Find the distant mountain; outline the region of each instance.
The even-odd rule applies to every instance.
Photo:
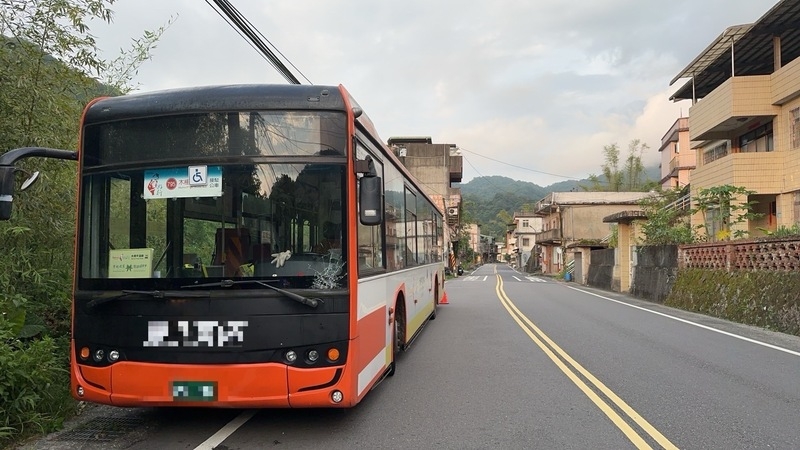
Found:
[[[463,200],[462,207],[465,219],[480,224],[482,234],[504,239],[506,227],[498,218],[499,211],[505,211],[513,216],[514,212],[520,211],[525,204],[534,204],[552,192],[583,191],[582,186],[591,187],[592,183],[588,179],[580,180],[568,180],[555,183],[545,187],[530,182],[515,180],[502,176],[484,176],[472,179],[470,182],[453,184],[453,187],[461,188]],[[660,178],[660,167],[645,168],[645,179],[657,182]]]
[[[535,199],[530,201],[532,203],[542,198],[548,193],[547,189],[534,183],[515,180],[502,176],[485,176],[476,178],[467,183],[455,185],[453,186],[461,188],[462,195],[469,196],[482,200],[491,200],[495,195],[503,193],[512,193],[516,195],[530,199]]]

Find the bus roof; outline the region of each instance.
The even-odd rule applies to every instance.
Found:
[[[197,112],[222,111],[271,110],[324,110],[345,111],[346,106],[339,87],[334,86],[249,84],[251,85],[231,85],[192,87],[132,94],[122,96],[102,98],[88,106],[85,115],[85,124],[135,117]]]

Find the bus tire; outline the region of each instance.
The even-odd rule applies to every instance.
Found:
[[[405,314],[403,305],[399,299],[395,307],[395,311],[393,319],[392,338],[392,359],[387,374],[389,376],[393,376],[396,371],[397,359],[399,354],[403,349],[405,331],[404,324],[404,320]]]
[[[433,300],[433,310],[430,316],[429,315],[429,320],[434,320],[436,319],[437,309],[439,302],[439,295],[438,280],[435,280],[435,284]]]

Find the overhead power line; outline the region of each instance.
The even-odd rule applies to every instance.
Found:
[[[573,180],[581,180],[575,177],[556,174],[551,173],[537,170],[513,164],[496,159],[471,151],[459,146],[459,149],[472,154],[506,165],[520,169],[542,174]]]
[[[293,84],[301,84],[299,80],[274,53],[270,48],[271,47],[296,71],[310,84],[312,84],[309,79],[258,30],[254,27],[250,21],[243,15],[227,0],[213,0],[213,5],[210,0],[206,0],[206,3],[213,7],[221,17],[243,37],[247,39],[252,47],[262,54],[262,55],[287,81]]]

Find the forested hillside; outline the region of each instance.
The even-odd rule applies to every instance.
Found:
[[[482,234],[495,237],[499,240],[504,240],[507,227],[506,221],[512,219],[514,212],[521,211],[528,205],[532,207],[536,202],[552,192],[561,192],[590,190],[591,183],[589,179],[581,180],[569,180],[556,183],[543,187],[531,182],[521,181],[502,176],[486,176],[474,178],[470,182],[453,185],[462,189],[463,223],[480,223]],[[656,166],[645,170],[646,178],[651,181],[660,179],[660,169]]]
[[[0,449],[32,433],[52,431],[59,428],[79,405],[70,396],[68,364],[70,328],[70,291],[72,282],[77,164],[73,161],[31,158],[19,161],[11,220],[0,223],[0,264],[3,268],[0,278],[0,436]],[[93,21],[111,21],[110,2],[79,2],[67,0],[56,2],[11,2],[13,6],[0,9],[0,153],[23,147],[43,147],[72,150],[77,148],[80,115],[89,98],[130,90],[128,83],[162,31],[146,32],[144,37],[134,41],[133,49],[112,62],[101,59],[86,23]],[[37,184],[22,192],[18,185],[34,171],[42,173]],[[103,74],[102,83],[91,75]]]

